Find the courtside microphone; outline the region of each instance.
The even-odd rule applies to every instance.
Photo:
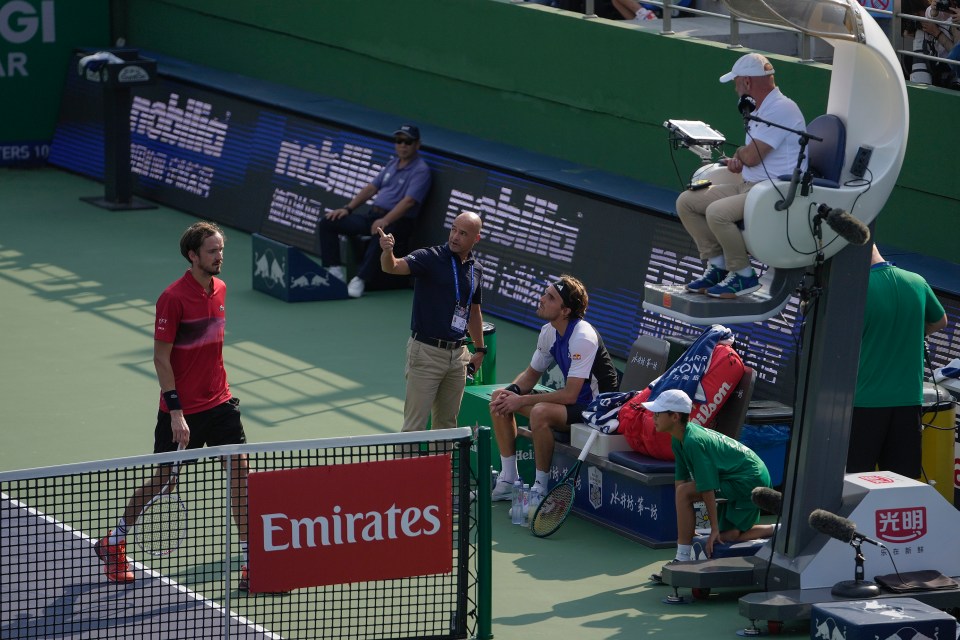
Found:
[[[743,95],[739,98],[738,109],[741,115],[746,118],[756,109],[757,105],[755,100],[749,95]]]
[[[850,520],[821,509],[816,509],[809,515],[809,525],[819,532],[845,543],[855,543],[867,542],[876,546],[885,547],[882,543],[857,532],[855,523]]]
[[[752,490],[751,499],[754,505],[769,513],[779,514],[782,506],[782,493],[776,490],[768,487],[757,487]]]
[[[864,223],[842,209],[829,207],[826,203],[819,205],[816,216],[825,221],[830,228],[839,236],[851,244],[858,245],[865,245],[870,239],[870,230]]]

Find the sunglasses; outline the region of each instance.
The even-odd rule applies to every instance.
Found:
[[[415,140],[408,138],[395,138],[394,143],[399,145],[403,145],[412,146],[417,142]]]

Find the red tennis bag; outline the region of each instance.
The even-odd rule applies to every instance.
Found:
[[[702,403],[694,401],[690,417],[691,421],[709,428],[714,428],[717,414],[739,383],[744,371],[744,366],[738,353],[730,345],[719,344],[714,349],[709,366],[701,382],[707,401]],[[660,460],[674,460],[670,433],[657,433],[654,427],[653,414],[643,407],[641,403],[647,401],[652,390],[648,386],[624,405],[618,415],[620,432],[624,435],[628,443],[635,451]]]

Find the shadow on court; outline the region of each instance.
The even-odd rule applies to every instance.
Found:
[[[225,612],[221,606],[169,578],[162,577],[140,565],[133,565],[137,580],[126,585],[107,581],[89,538],[49,518],[25,509],[14,501],[4,498],[0,503],[0,528],[5,532],[0,550],[0,565],[3,569],[0,583],[0,633],[0,638],[184,638],[200,635],[201,629],[222,630]],[[277,637],[231,614],[231,638],[272,638]]]

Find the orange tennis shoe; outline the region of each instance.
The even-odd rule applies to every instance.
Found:
[[[108,580],[121,583],[127,583],[135,581],[135,577],[130,567],[125,550],[125,542],[121,541],[114,545],[109,545],[109,538],[105,537],[95,543],[94,549],[98,557],[104,564],[104,573]]]
[[[249,591],[249,579],[248,568],[245,564],[241,568],[241,574],[238,587],[242,591]]]

